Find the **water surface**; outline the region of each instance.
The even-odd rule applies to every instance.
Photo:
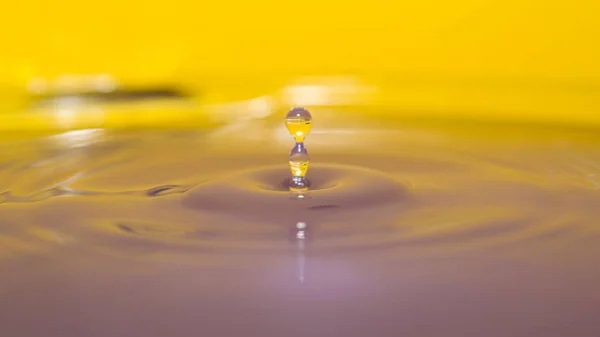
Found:
[[[281,184],[288,177],[287,152],[292,142],[281,122],[265,120],[209,131],[135,131],[85,130],[49,136],[5,140],[0,146],[0,324],[4,336],[373,336],[553,336],[594,337],[600,335],[597,314],[600,310],[600,143],[594,131],[505,126],[374,125],[322,113],[306,142],[311,151],[310,192],[303,200],[291,198]]]

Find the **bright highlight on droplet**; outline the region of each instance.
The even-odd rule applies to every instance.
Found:
[[[290,133],[295,136],[295,141],[299,143],[304,141],[304,137],[310,132],[312,124],[312,118],[310,113],[304,108],[300,107],[296,107],[289,111],[286,116],[285,123],[287,128]]]

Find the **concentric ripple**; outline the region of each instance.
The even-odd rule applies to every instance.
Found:
[[[81,236],[94,235],[94,242],[114,254],[116,246],[127,256],[151,255],[162,252],[193,254],[237,253],[276,254],[293,252],[296,246],[289,241],[298,241],[298,224],[302,223],[303,233],[301,237],[306,243],[303,254],[361,253],[394,250],[417,252],[436,252],[441,255],[450,250],[478,249],[495,246],[517,245],[521,242],[550,242],[558,236],[563,240],[577,236],[578,228],[573,226],[579,217],[568,211],[561,197],[540,186],[512,180],[493,180],[483,177],[473,177],[471,185],[455,181],[448,176],[448,188],[442,190],[429,188],[407,188],[396,179],[374,170],[359,167],[339,165],[315,165],[310,176],[313,188],[305,198],[299,199],[288,192],[282,182],[287,175],[286,167],[265,167],[222,175],[171,199],[154,198],[152,203],[140,199],[119,217],[118,212],[99,209],[95,211],[93,226],[84,227]],[[548,207],[566,210],[563,214],[548,211]],[[130,214],[132,209],[138,212],[134,215]]]
[[[338,165],[314,165],[308,178],[311,184],[309,193],[298,195],[287,190],[285,179],[289,174],[285,167],[271,167],[246,171],[226,176],[199,186],[188,193],[183,200],[184,207],[199,211],[222,214],[252,221],[270,222],[321,221],[333,217],[340,212],[351,213],[367,208],[372,209],[394,203],[398,207],[405,207],[410,201],[409,192],[399,182],[377,171],[358,167]]]
[[[303,254],[359,254],[367,252],[398,251],[394,256],[406,256],[407,252],[444,254],[451,249],[480,249],[486,247],[528,247],[558,244],[584,236],[598,236],[598,228],[588,225],[600,217],[598,193],[578,181],[577,171],[548,171],[546,163],[551,160],[560,162],[561,153],[532,156],[520,155],[512,161],[484,159],[468,154],[461,155],[433,148],[389,154],[362,149],[357,155],[349,156],[333,152],[328,158],[337,164],[315,163],[309,170],[310,191],[301,198],[287,190],[288,168],[271,152],[258,156],[254,153],[228,156],[206,153],[193,158],[195,149],[176,150],[180,143],[173,145],[161,137],[162,151],[153,146],[141,147],[130,153],[137,159],[130,160],[128,151],[121,152],[117,158],[107,152],[95,157],[84,156],[75,179],[62,183],[47,173],[59,159],[23,172],[15,168],[6,178],[8,183],[21,182],[15,189],[5,188],[0,193],[0,241],[6,247],[27,251],[35,247],[72,246],[78,249],[95,249],[129,258],[173,252],[179,255],[194,256],[206,254],[264,254],[295,253],[297,240],[303,240]],[[45,177],[37,185],[27,184],[26,173]],[[64,176],[72,175],[72,170],[66,170]]]

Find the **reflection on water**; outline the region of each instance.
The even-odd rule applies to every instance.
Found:
[[[298,253],[297,258],[297,275],[300,282],[303,283],[305,278],[305,254],[304,254],[306,235],[307,227],[304,222],[298,222],[296,225],[296,231],[297,249]]]
[[[596,289],[600,276],[598,185],[600,146],[595,135],[566,130],[483,129],[479,131],[408,126],[393,129],[345,128],[346,133],[329,132],[325,117],[321,130],[310,137],[315,164],[307,174],[312,186],[307,198],[290,198],[285,181],[290,176],[284,154],[289,140],[267,142],[237,138],[217,142],[207,132],[117,132],[90,130],[50,137],[8,142],[0,146],[0,324],[12,336],[104,335],[119,336],[186,336],[199,329],[211,336],[248,336],[248,330],[263,336],[279,336],[295,330],[300,335],[363,336],[597,336],[600,330],[593,317],[600,304]],[[265,139],[279,132],[280,124],[264,134]],[[343,133],[344,143],[336,142]]]

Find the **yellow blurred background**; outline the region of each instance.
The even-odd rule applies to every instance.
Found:
[[[194,1],[182,0],[162,1],[148,0],[87,2],[77,0],[11,2],[5,3],[0,15],[0,57],[0,124],[27,123],[21,119],[36,91],[49,90],[59,82],[82,76],[107,76],[120,88],[143,90],[174,88],[208,103],[249,99],[274,92],[299,81],[320,82],[329,77],[355,79],[373,90],[365,102],[387,114],[510,120],[586,125],[600,125],[600,2],[589,0],[561,1],[552,0],[360,1]]]

